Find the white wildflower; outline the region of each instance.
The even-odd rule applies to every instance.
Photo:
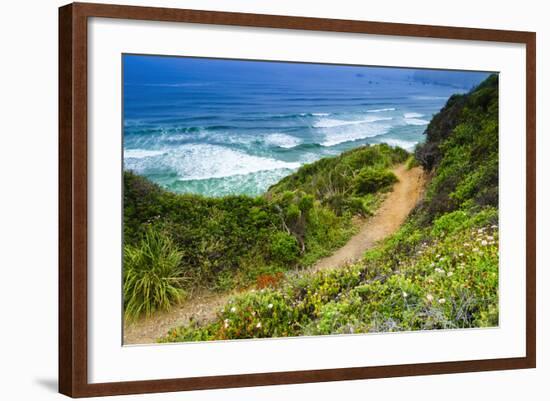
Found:
[[[426,296],[426,299],[430,302],[432,302],[434,298],[433,295],[429,294]]]
[[[258,322],[256,326],[256,328],[261,328],[262,326],[261,322]]]
[[[224,322],[224,328],[228,328],[229,326],[230,321],[229,319],[225,319]]]
[[[448,277],[451,277],[453,274],[452,270],[451,272],[450,270],[447,274]]]
[[[234,313],[235,311],[236,313],[236,307],[233,307],[229,310]]]
[[[475,247],[477,248],[473,248],[473,252],[478,252],[479,250],[479,248]]]
[[[441,298],[438,300],[439,304],[444,304],[446,302],[445,298]]]
[[[407,292],[403,291],[402,294],[404,298],[407,298],[408,296]]]
[[[268,303],[268,308],[271,309],[273,308],[273,304],[271,302],[269,305]]]
[[[482,240],[481,243],[482,246],[485,246],[489,243],[485,240]]]

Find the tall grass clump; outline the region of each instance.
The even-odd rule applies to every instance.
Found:
[[[124,283],[123,287],[125,306],[125,315],[126,319],[132,320],[142,315],[149,316],[157,310],[169,310],[171,305],[182,300],[185,294],[182,288],[183,272],[181,266],[182,254],[174,245],[169,237],[149,226],[141,241],[136,245],[125,245],[124,250]]]

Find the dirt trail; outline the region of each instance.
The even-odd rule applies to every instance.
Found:
[[[401,225],[419,200],[424,187],[425,179],[422,169],[418,167],[407,170],[403,164],[392,170],[399,180],[385,199],[374,215],[365,222],[358,233],[353,236],[347,243],[333,254],[320,260],[309,271],[316,271],[328,268],[337,268],[354,262],[360,259],[364,253],[378,242],[396,231]]]
[[[393,191],[389,193],[373,216],[364,222],[359,232],[350,239],[345,245],[330,256],[322,259],[309,269],[299,272],[293,272],[293,274],[301,274],[329,268],[338,268],[354,262],[360,259],[366,250],[374,246],[378,242],[397,230],[420,198],[424,187],[425,179],[422,169],[418,167],[407,170],[403,164],[393,170],[399,180],[393,187]],[[154,343],[159,337],[163,336],[172,328],[186,324],[193,320],[199,322],[205,322],[214,319],[217,311],[221,309],[236,292],[225,294],[202,292],[193,295],[190,300],[172,308],[169,312],[158,313],[151,318],[143,319],[131,324],[125,324],[124,331],[124,344],[141,344]]]

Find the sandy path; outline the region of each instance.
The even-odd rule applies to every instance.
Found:
[[[423,171],[419,166],[408,170],[403,164],[393,170],[399,180],[385,199],[374,215],[365,222],[358,233],[351,238],[347,243],[333,254],[320,260],[309,270],[314,271],[330,268],[337,268],[354,262],[360,259],[364,253],[378,242],[394,232],[399,228],[421,197],[425,181]]]
[[[141,344],[154,343],[159,338],[166,335],[170,329],[187,324],[192,320],[199,322],[203,322],[210,321],[215,318],[216,312],[224,306],[235,293],[222,294],[205,291],[190,295],[189,300],[177,305],[173,306],[170,311],[157,313],[153,316],[149,318],[142,318],[133,323],[125,323],[124,330],[124,344]]]
[[[418,167],[407,170],[403,164],[393,170],[399,180],[377,210],[374,216],[365,221],[357,234],[352,237],[345,245],[330,256],[322,259],[309,269],[290,273],[294,275],[329,268],[338,268],[359,260],[365,252],[379,241],[396,231],[404,221],[421,196],[424,187],[425,179],[422,169]],[[142,344],[153,343],[160,337],[164,336],[172,328],[187,324],[192,320],[200,322],[206,322],[214,319],[217,311],[221,309],[236,292],[225,294],[202,292],[192,295],[188,301],[174,307],[168,312],[158,313],[149,319],[141,319],[131,324],[125,324],[124,331],[124,344]]]

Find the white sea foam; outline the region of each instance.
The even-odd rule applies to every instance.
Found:
[[[382,109],[377,109],[367,110],[368,113],[376,113],[390,111],[395,111],[395,108],[380,108]]]
[[[429,123],[429,121],[423,119],[415,118],[405,118],[405,123],[408,125],[417,125],[415,126],[428,125]]]
[[[136,149],[125,149],[124,152],[124,158],[127,159],[131,158],[136,159],[140,159],[152,157],[162,155],[166,153],[166,151],[162,150],[158,150]]]
[[[365,125],[360,127],[360,129],[347,130],[331,131],[325,133],[325,140],[319,144],[323,146],[328,147],[337,145],[343,143],[377,136],[385,134],[389,130],[390,126],[388,125]]]
[[[221,178],[248,174],[263,171],[268,171],[280,169],[291,170],[298,168],[301,164],[297,162],[287,162],[270,158],[251,155],[246,153],[221,146],[208,144],[186,144],[172,149],[161,158],[149,159],[151,158],[137,159],[132,158],[125,161],[125,168],[141,173],[149,171],[172,171],[176,172],[180,180],[202,180],[212,178]]]
[[[379,121],[383,121],[392,120],[392,117],[376,117],[372,116],[374,117],[369,117],[365,119],[359,120],[342,120],[326,118],[325,119],[321,119],[317,122],[313,124],[314,127],[319,128],[330,128],[351,125],[355,125],[375,122]]]
[[[416,118],[423,117],[424,115],[420,113],[412,112],[408,112],[403,114],[403,117],[407,119],[408,118]]]
[[[381,139],[380,143],[385,143],[391,146],[398,146],[404,149],[408,150],[412,150],[416,146],[417,142],[411,141],[402,140],[393,138],[390,138],[382,140]]]
[[[279,133],[273,133],[265,137],[264,141],[267,145],[276,146],[283,148],[289,149],[297,146],[302,142],[297,138],[287,134]]]
[[[310,113],[314,116],[328,116],[332,113],[327,113],[320,112],[316,113]]]

